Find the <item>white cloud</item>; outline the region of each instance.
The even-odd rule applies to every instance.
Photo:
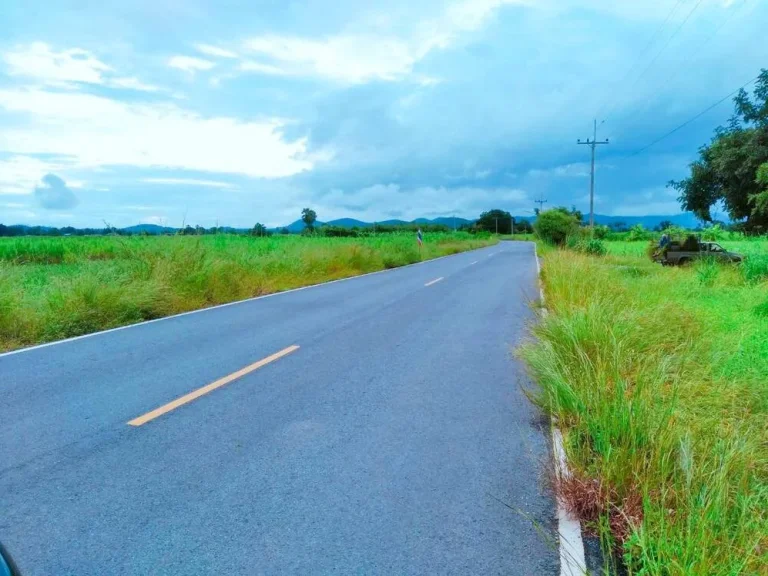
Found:
[[[591,169],[590,164],[585,162],[577,162],[556,166],[552,168],[542,169],[536,168],[528,170],[528,175],[532,177],[547,177],[570,178],[589,178]],[[596,173],[601,170],[613,168],[613,166],[600,164],[596,164],[595,169]]]
[[[270,35],[250,39],[246,43],[246,48],[253,53],[257,53],[275,60],[280,63],[278,67],[287,74],[300,75],[316,75],[350,83],[360,83],[372,80],[397,80],[409,71],[416,60],[405,43],[397,38],[362,35],[339,35],[320,40],[312,40],[299,37]]]
[[[159,87],[141,82],[138,78],[132,77],[120,77],[109,80],[109,85],[114,87],[148,92],[157,92],[161,90]]]
[[[89,52],[81,49],[75,48],[58,52],[53,51],[46,43],[36,42],[28,46],[20,46],[2,55],[3,59],[8,67],[9,75],[30,77],[49,83],[62,83],[77,82],[95,84],[104,84],[103,74],[113,69],[96,58]]]
[[[584,178],[590,176],[590,166],[586,163],[573,163],[565,165],[557,166],[553,171],[554,175],[562,177],[575,177]],[[599,167],[596,165],[596,172]]]
[[[184,56],[174,56],[169,59],[168,66],[174,68],[182,70],[186,72],[193,73],[199,71],[204,71],[212,69],[215,65],[213,62],[199,58]]]
[[[228,50],[215,46],[207,44],[196,44],[195,47],[198,51],[205,55],[213,57],[226,58],[233,59],[238,57],[238,54],[232,51]]]
[[[32,157],[18,155],[0,161],[0,194],[31,194],[44,175],[53,172],[60,172],[64,165],[58,162],[49,162]]]
[[[114,69],[101,61],[88,51],[78,48],[73,48],[56,52],[47,43],[36,42],[26,46],[19,46],[1,55],[5,62],[10,75],[34,79],[46,85],[71,87],[76,83],[99,85],[149,92],[158,92],[160,88],[143,82],[135,77],[114,76]]]
[[[240,63],[238,67],[239,70],[249,72],[254,72],[272,75],[279,75],[283,76],[291,74],[288,70],[275,66],[251,60],[247,60]]]
[[[175,185],[207,187],[225,189],[231,189],[235,187],[232,184],[225,182],[211,180],[184,178],[143,178],[142,182],[154,184]]]
[[[358,33],[344,33],[317,39],[283,35],[264,35],[249,39],[243,44],[246,50],[272,60],[274,64],[257,63],[251,69],[255,71],[275,74],[278,69],[284,74],[326,77],[333,80],[350,83],[363,83],[375,80],[394,81],[403,79],[411,74],[415,64],[433,50],[444,49],[453,43],[459,35],[479,29],[497,9],[506,4],[530,5],[530,0],[465,0],[450,5],[439,17],[418,25],[414,34],[408,38],[386,35]],[[440,81],[429,77],[423,77],[417,80],[424,85],[430,85]],[[249,70],[241,64],[241,69]]]
[[[434,20],[426,23],[422,28],[425,35],[425,43],[423,49],[442,48],[446,47],[456,40],[456,35],[477,30],[484,26],[499,9],[506,5],[514,5],[532,7],[538,4],[532,0],[465,0],[449,4],[444,13]]]
[[[306,140],[285,141],[281,132],[282,123],[277,120],[246,122],[227,117],[205,117],[170,104],[142,104],[122,102],[90,94],[53,92],[40,89],[0,89],[0,108],[10,113],[29,114],[29,121],[23,128],[11,127],[0,132],[0,150],[16,154],[55,154],[69,157],[74,168],[93,168],[114,165],[187,169],[201,171],[242,174],[253,177],[276,178],[288,176],[312,169],[314,161],[306,156]]]

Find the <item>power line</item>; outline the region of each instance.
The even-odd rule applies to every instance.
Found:
[[[690,56],[700,54],[701,52],[709,43],[733,18],[750,0],[743,0],[737,7],[730,11],[728,15],[720,24],[701,44],[697,46],[695,50],[691,51],[688,58],[684,58],[679,62],[679,66],[682,67],[690,61]],[[673,70],[661,84],[663,86],[668,86],[670,82],[675,76],[679,74],[678,70]],[[648,107],[648,102],[640,109],[645,111]]]
[[[690,124],[710,111],[738,93],[745,88],[759,79],[760,74],[740,87],[721,99],[698,114],[669,132],[649,144],[641,149],[629,155],[628,157],[633,157],[638,155]]]
[[[621,79],[618,84],[619,86],[627,80],[635,70],[645,54],[655,41],[661,32],[670,20],[673,15],[685,0],[678,0],[668,14],[666,18],[660,26],[655,31],[648,42],[640,52],[633,64]],[[603,105],[596,116],[598,118],[602,117],[602,112],[606,105]],[[613,107],[612,105],[611,110],[612,112]]]
[[[692,16],[704,0],[699,0],[697,2],[678,27],[668,39],[661,49],[649,63],[642,72],[629,87],[628,91],[631,91],[652,67],[663,53],[672,41],[682,29]],[[603,119],[602,123],[606,122],[610,114],[606,114],[605,118]],[[612,113],[615,108],[615,106],[608,112]]]
[[[749,4],[750,0],[742,0],[740,4],[728,12],[728,16],[724,18],[718,27],[708,36],[693,50],[687,53],[689,55],[678,62],[678,69],[692,61],[691,55],[700,55],[704,49],[710,42],[717,35],[732,21],[734,16],[745,6]],[[675,77],[680,75],[679,71],[676,67],[660,84],[667,87],[671,86],[671,82]],[[635,118],[647,110],[651,105],[652,101],[648,98],[640,107],[635,109],[634,114]],[[629,128],[624,127],[622,132],[631,131],[638,124],[634,121]]]

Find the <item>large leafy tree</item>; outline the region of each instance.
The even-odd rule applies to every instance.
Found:
[[[301,220],[304,222],[306,231],[314,231],[314,225],[316,221],[317,217],[316,212],[312,209],[308,208],[304,208],[301,213]]]
[[[483,213],[482,213],[476,224],[477,229],[495,233],[498,229],[498,233],[503,234],[511,234],[513,218],[510,213],[499,209],[494,209]]]
[[[752,97],[742,88],[734,100],[735,112],[727,127],[718,128],[710,143],[700,148],[699,159],[690,165],[691,172],[689,177],[680,181],[673,181],[668,184],[680,193],[679,199],[684,209],[692,211],[702,220],[712,222],[711,207],[721,201],[732,220],[745,220],[746,229],[760,229],[768,225],[768,199],[765,193],[768,186],[760,182],[762,176],[757,173],[768,160],[768,70],[763,70],[758,78]]]
[[[756,181],[761,188],[761,192],[753,196],[752,199],[754,206],[754,211],[761,214],[765,214],[768,213],[768,162],[765,162],[758,170]]]

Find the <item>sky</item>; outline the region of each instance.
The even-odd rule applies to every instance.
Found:
[[[297,220],[303,207],[312,207],[322,222],[346,216],[368,221],[445,216],[475,218],[484,210],[500,208],[518,215],[532,214],[536,200],[589,210],[589,148],[576,143],[592,136],[593,118],[599,118],[598,138],[611,141],[597,150],[595,212],[612,216],[679,214],[676,194],[665,186],[669,180],[683,178],[698,149],[733,112],[729,101],[643,152],[637,152],[752,79],[768,64],[768,44],[764,40],[768,3],[757,0],[401,0],[134,0],[70,1],[4,0],[0,21],[0,223],[123,227],[138,223],[249,226],[259,222],[275,227]]]

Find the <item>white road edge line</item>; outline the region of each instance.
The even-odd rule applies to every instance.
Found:
[[[587,574],[585,554],[580,521],[571,516],[561,501],[557,497],[557,509],[560,562],[560,576],[583,576]],[[570,476],[560,430],[553,423],[552,430],[552,437],[554,457],[557,476],[565,478]],[[540,299],[542,306],[542,314],[546,315],[549,311],[544,307],[545,297],[541,280],[541,269],[535,242],[533,242],[534,254],[536,262],[540,288]]]
[[[0,358],[88,338],[119,331],[190,315],[242,304],[253,301],[282,295],[318,287],[400,270],[466,254],[495,247],[490,246],[467,251],[456,254],[451,254],[440,257],[398,267],[348,277],[272,293],[204,308],[193,310],[159,318],[86,334],[69,338],[36,345],[11,351],[0,353]]]

